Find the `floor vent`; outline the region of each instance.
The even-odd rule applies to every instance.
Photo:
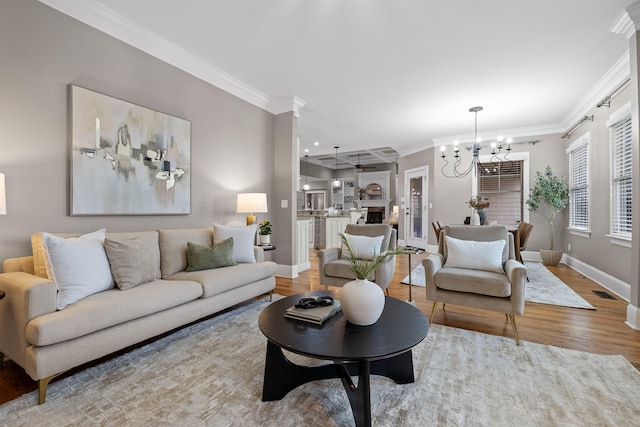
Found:
[[[599,291],[593,290],[592,292],[601,298],[608,299],[612,299],[614,300],[617,299],[610,294],[604,291]]]

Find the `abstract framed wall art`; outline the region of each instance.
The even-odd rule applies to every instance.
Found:
[[[70,85],[71,111],[71,182],[70,215],[153,215],[190,214],[190,208],[191,122],[74,85]]]

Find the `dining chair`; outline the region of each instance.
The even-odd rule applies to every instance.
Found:
[[[436,238],[436,242],[439,243],[440,233],[444,227],[442,225],[439,221],[432,221],[432,227],[433,227]]]
[[[519,236],[520,246],[519,257],[518,261],[524,264],[522,257],[522,253],[526,248],[527,242],[533,228],[533,224],[525,222],[521,222],[518,227],[519,231]]]

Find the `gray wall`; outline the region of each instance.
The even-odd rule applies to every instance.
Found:
[[[631,90],[625,89],[612,99],[610,108],[604,107],[598,108],[594,107],[587,115],[594,115],[594,122],[588,121],[572,134],[572,140],[576,140],[586,133],[590,131],[590,194],[591,198],[590,207],[590,224],[591,234],[589,238],[573,235],[565,230],[565,245],[561,248],[566,252],[568,248],[567,244],[571,243],[571,250],[570,255],[627,283],[631,283],[631,249],[623,246],[612,244],[608,235],[610,231],[610,211],[611,207],[610,198],[610,141],[609,128],[605,125],[610,115],[630,100]],[[571,141],[567,141],[564,145],[568,147]],[[635,181],[632,185],[637,188]]]
[[[0,217],[0,259],[31,254],[29,235],[35,231],[86,232],[105,227],[110,231],[144,230],[212,225],[214,221],[225,224],[243,224],[245,214],[235,214],[235,197],[238,192],[272,192],[274,168],[274,116],[269,113],[33,0],[3,0],[0,16],[0,127],[0,170],[6,177],[8,214]],[[191,214],[179,216],[122,216],[68,217],[68,87],[71,83],[192,121]],[[269,196],[269,211],[274,212],[276,200]],[[258,214],[258,221],[271,214]]]

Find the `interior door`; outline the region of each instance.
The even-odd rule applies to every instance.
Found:
[[[405,216],[404,221],[405,239],[406,245],[419,248],[426,249],[427,245],[428,231],[428,212],[427,208],[428,198],[428,165],[405,171],[404,181],[405,205]]]

